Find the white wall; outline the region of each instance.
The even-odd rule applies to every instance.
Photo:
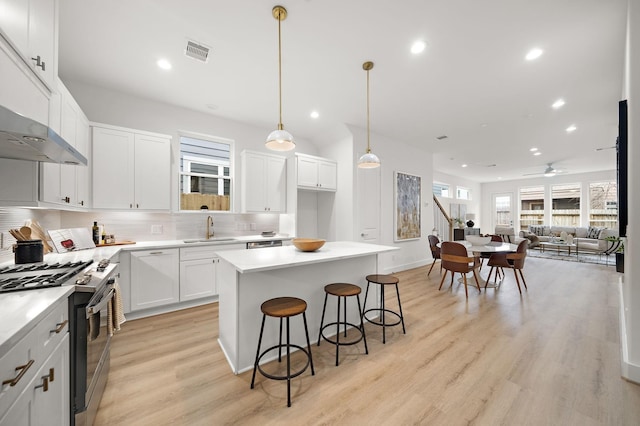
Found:
[[[381,197],[380,218],[380,244],[398,246],[400,251],[380,255],[382,267],[386,272],[403,270],[427,264],[431,260],[431,256],[428,243],[428,236],[433,226],[432,199],[432,187],[433,165],[432,154],[426,150],[422,150],[412,145],[377,134],[371,133],[371,150],[381,159],[380,176],[380,193]],[[417,240],[394,242],[394,184],[394,174],[397,171],[421,176],[421,238]],[[353,126],[348,126],[353,135],[354,149],[350,165],[354,179],[353,189],[358,187],[355,179],[359,176],[366,178],[367,173],[357,175],[357,160],[366,150],[366,130]],[[356,225],[358,216],[361,212],[357,204],[353,215]],[[358,228],[354,228],[352,239],[357,239]]]
[[[482,214],[481,213],[482,187],[480,183],[463,178],[459,176],[455,176],[435,171],[433,173],[433,182],[445,183],[449,185],[451,197],[438,197],[439,202],[450,216],[450,203],[465,204],[467,207],[467,213],[471,213],[475,214],[475,228],[480,228],[480,232],[485,233],[492,233],[487,229],[483,229],[481,225]],[[456,186],[467,188],[471,191],[471,200],[462,200],[456,198]]]
[[[545,189],[545,208],[547,224],[550,224],[550,212],[551,208],[550,199],[550,194],[551,186],[556,184],[573,183],[578,183],[581,187],[581,226],[588,226],[589,209],[588,205],[589,193],[589,183],[593,182],[610,181],[615,181],[616,177],[615,164],[612,164],[613,169],[608,171],[578,174],[564,175],[560,174],[553,177],[544,177],[544,176],[533,178],[482,184],[481,217],[482,217],[481,228],[491,233],[494,226],[492,222],[493,198],[494,194],[505,193],[513,193],[514,211],[514,228],[518,229],[518,220],[520,208],[519,195],[520,188],[525,187],[544,185]]]
[[[633,219],[633,212],[640,212],[640,197],[633,187],[640,182],[640,168],[634,166],[640,162],[640,120],[638,116],[640,108],[640,3],[635,0],[629,0],[629,7],[627,42],[626,48],[624,85],[622,98],[628,100],[628,202],[629,216]],[[637,261],[640,251],[640,240],[638,236],[639,230],[635,229],[635,222],[631,219],[627,229],[627,241],[625,245],[625,273],[621,288],[621,304],[620,308],[621,326],[622,360],[622,376],[630,380],[640,383],[640,284],[637,277],[640,276],[640,265]]]

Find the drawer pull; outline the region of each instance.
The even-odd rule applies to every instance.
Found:
[[[16,367],[16,371],[20,370],[19,374],[13,379],[4,380],[1,385],[5,385],[9,384],[11,386],[15,386],[20,380],[31,366],[33,365],[34,361],[35,360],[28,360],[30,361],[26,364],[21,366]]]
[[[68,320],[65,320],[61,323],[57,323],[56,326],[57,328],[53,330],[50,330],[50,333],[54,333],[58,334],[64,329],[68,322]]]
[[[42,384],[35,386],[35,389],[42,388],[43,388],[43,392],[47,392],[48,390],[49,381],[48,376],[42,376]]]

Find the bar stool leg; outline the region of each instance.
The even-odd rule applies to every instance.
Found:
[[[315,375],[314,367],[312,358],[311,347],[310,343],[308,330],[306,317],[306,313],[304,312],[301,314],[303,315],[303,319],[305,331],[305,333],[307,341],[308,355],[310,363],[312,375]]]
[[[369,287],[370,283],[371,282],[367,281],[367,287],[365,292],[365,296],[363,306],[362,315],[364,318],[364,312],[366,309],[366,303],[368,295]]]
[[[252,377],[251,386],[250,388],[253,389],[257,370],[260,351],[261,343],[262,340],[264,327],[265,323],[266,315],[263,314],[262,324],[261,327],[258,344],[254,366]]]
[[[385,311],[385,289],[383,284],[381,287],[381,305],[382,309],[381,313],[382,319],[383,342],[384,345],[386,342],[386,332]]]
[[[281,317],[280,319],[280,323],[279,340],[278,357],[278,361],[281,362],[281,357],[282,339],[282,333],[283,321]]]
[[[337,308],[336,313],[337,311],[336,329],[337,333],[336,334],[336,366],[340,365],[339,364],[339,358],[340,336],[340,320],[339,322],[340,316],[340,301],[341,297],[338,296],[337,301]],[[345,325],[345,333],[346,331],[346,323]],[[345,304],[346,306],[346,301]]]
[[[399,289],[398,284],[395,285],[396,289],[397,296],[399,307],[400,317],[402,325],[403,330],[403,334],[406,334],[404,320],[404,318],[401,305],[399,293]]]
[[[289,316],[286,319],[286,347],[287,369],[287,407],[291,407],[290,384],[291,375],[290,356],[290,325]],[[281,323],[282,325],[282,320]]]
[[[323,308],[321,319],[320,329],[318,337],[317,346],[320,346],[320,343],[322,339],[322,330],[324,319],[327,301],[328,295],[328,293],[325,293],[325,296]]]
[[[344,336],[346,339],[347,335],[347,301],[346,296],[342,296],[344,305],[343,307],[344,311],[344,318],[343,316],[344,322]]]
[[[364,342],[365,348],[365,353],[368,354],[368,349],[367,345],[365,332],[363,318],[362,314],[360,316],[361,322],[360,327],[362,334]],[[356,295],[357,299],[359,313],[360,312],[361,314],[363,311],[361,307],[359,295]]]

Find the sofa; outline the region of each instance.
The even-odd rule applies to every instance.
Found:
[[[528,230],[524,231],[520,231],[519,236],[522,238],[526,238],[533,242],[534,240],[538,242],[548,242],[560,237],[565,233],[573,238],[573,242],[577,245],[579,251],[610,254],[609,250],[612,248],[613,244],[605,239],[608,237],[618,237],[617,230],[589,226],[589,227],[552,226],[540,225],[530,225]],[[535,247],[530,243],[529,248]]]

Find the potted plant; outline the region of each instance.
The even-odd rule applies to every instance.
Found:
[[[605,240],[611,243],[611,249],[615,250],[616,262],[616,271],[624,274],[624,244],[623,239],[617,236],[610,236],[605,238]]]
[[[465,226],[464,221],[460,218],[454,218],[454,222],[457,224],[458,228],[463,229]]]

